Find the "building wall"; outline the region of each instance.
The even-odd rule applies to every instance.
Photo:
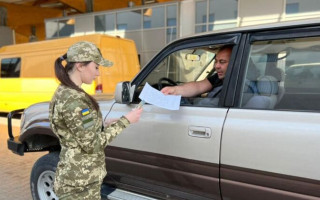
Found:
[[[253,25],[263,23],[270,23],[277,22],[281,21],[284,9],[284,1],[282,0],[267,0],[269,1],[261,0],[240,0],[239,3],[238,7],[239,11],[238,22],[238,26],[242,26]]]
[[[13,30],[8,27],[4,26],[0,26],[0,36],[1,34],[0,41],[0,47],[5,45],[9,45],[14,43],[14,35]]]
[[[195,4],[194,0],[186,0],[182,2],[181,1],[180,12],[180,19],[182,22],[179,27],[180,29],[180,37],[184,37],[185,36],[194,34],[195,20]]]

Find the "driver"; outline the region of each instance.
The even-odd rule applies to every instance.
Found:
[[[180,95],[183,97],[194,97],[201,94],[208,92],[208,97],[212,98],[216,98],[219,97],[220,91],[221,91],[223,82],[227,69],[232,50],[232,46],[224,46],[219,49],[219,50],[217,54],[216,54],[214,67],[216,72],[212,76],[200,81],[195,81],[186,83],[182,85],[164,87],[161,91],[163,94],[168,95]]]

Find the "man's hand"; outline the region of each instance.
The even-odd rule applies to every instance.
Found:
[[[175,86],[171,86],[169,87],[165,87],[162,89],[161,90],[162,93],[166,95],[176,95],[177,93],[177,88]]]

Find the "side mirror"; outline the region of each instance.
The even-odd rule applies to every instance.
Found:
[[[115,102],[123,104],[129,104],[132,100],[135,86],[131,86],[130,82],[128,81],[124,81],[126,82],[121,82],[117,83],[115,93]]]

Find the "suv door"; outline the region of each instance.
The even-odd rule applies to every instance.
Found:
[[[201,97],[182,99],[180,110],[174,111],[167,110],[148,104],[144,105],[144,110],[139,123],[132,125],[116,138],[107,149],[107,167],[109,178],[117,181],[117,187],[129,189],[162,199],[220,199],[219,176],[220,143],[222,129],[228,109],[223,107],[224,99],[223,94],[218,105],[214,106],[202,101],[207,98]],[[156,56],[131,83],[136,88],[132,104],[128,105],[115,103],[109,118],[119,117],[134,108],[140,101],[138,96],[146,82],[158,90],[165,86],[173,84],[182,84],[186,82],[202,80],[213,74],[214,58],[218,48],[226,44],[233,45],[233,50],[228,69],[228,74],[231,73],[241,34],[227,34],[218,36],[203,36],[178,41],[171,44]],[[223,87],[222,94],[226,93]]]
[[[320,164],[320,81],[320,26],[308,28],[298,28],[285,30],[258,32],[249,35],[244,50],[244,59],[240,66],[240,79],[232,83],[238,89],[235,98],[235,108],[230,109],[225,123],[221,146],[221,192],[224,199],[248,199],[248,193],[251,199],[316,199],[320,198],[320,172],[318,168]]]

